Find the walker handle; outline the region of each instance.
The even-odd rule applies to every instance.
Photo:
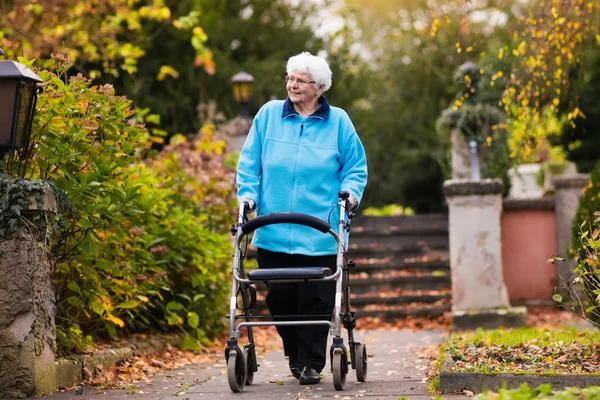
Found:
[[[243,233],[247,235],[251,233],[257,229],[268,225],[284,223],[292,223],[307,226],[327,234],[330,230],[330,225],[318,218],[305,214],[283,212],[285,213],[272,213],[257,217],[246,223],[241,228]]]

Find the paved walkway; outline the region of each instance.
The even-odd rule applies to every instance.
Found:
[[[320,384],[311,386],[302,386],[292,377],[282,352],[272,351],[259,360],[260,367],[254,378],[254,384],[246,387],[242,393],[234,394],[229,389],[224,361],[215,365],[198,364],[172,371],[167,371],[153,378],[152,382],[147,384],[136,384],[127,390],[98,390],[94,388],[85,387],[77,393],[75,389],[45,397],[48,400],[90,400],[142,399],[152,400],[181,398],[189,400],[212,399],[288,399],[292,400],[309,399],[348,399],[364,397],[368,399],[387,400],[397,400],[403,397],[410,399],[423,400],[433,398],[426,389],[427,360],[417,355],[426,346],[441,343],[446,336],[446,332],[436,331],[375,331],[357,332],[356,338],[365,342],[370,353],[367,382],[363,383],[356,382],[355,370],[350,369],[344,391],[335,391],[328,363],[323,372],[324,378]],[[465,396],[444,396],[444,399],[465,399]],[[140,390],[144,393],[133,393]]]

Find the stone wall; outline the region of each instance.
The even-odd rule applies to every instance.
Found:
[[[8,238],[0,239],[0,308],[0,399],[21,398],[47,393],[55,389],[56,381],[55,355],[56,351],[55,328],[55,300],[52,285],[52,275],[54,264],[43,242],[47,234],[33,224],[26,224],[17,233]],[[31,199],[31,209],[26,213],[58,213],[57,202],[52,189],[48,187],[43,194]]]

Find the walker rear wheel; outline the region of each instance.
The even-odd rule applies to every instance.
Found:
[[[253,371],[251,366],[249,362],[249,352],[247,348],[244,348],[242,351],[243,353],[246,366],[246,377],[245,384],[250,386],[253,382],[254,371]]]
[[[232,350],[230,352],[227,364],[227,368],[228,382],[231,389],[234,393],[240,392],[244,389],[247,377],[247,371],[246,360],[242,353],[239,357],[236,351]]]
[[[367,357],[367,349],[365,343],[358,343],[355,349],[356,361],[355,359],[356,365],[356,374],[358,382],[365,382],[367,377],[367,368],[368,364]]]
[[[336,347],[333,354],[332,365],[333,378],[334,386],[336,390],[343,390],[346,381],[347,369],[347,361],[346,357],[344,357],[342,349]]]

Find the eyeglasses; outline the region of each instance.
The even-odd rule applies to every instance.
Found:
[[[286,83],[292,83],[296,82],[299,86],[303,86],[310,83],[317,83],[314,81],[305,81],[301,79],[293,77],[287,76],[285,76],[285,79]]]

